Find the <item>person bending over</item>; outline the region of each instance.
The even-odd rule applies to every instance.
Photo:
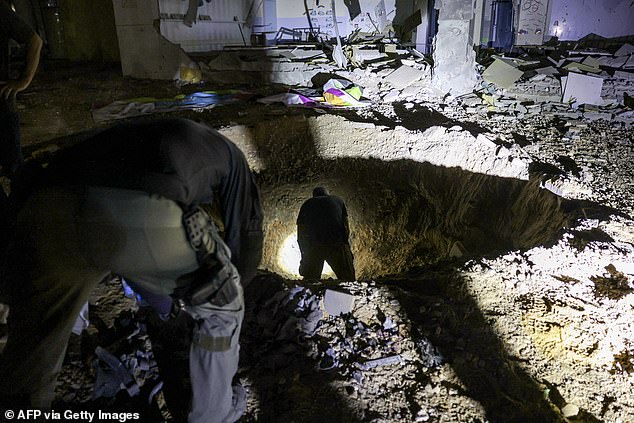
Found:
[[[262,215],[259,192],[245,157],[236,145],[209,127],[183,118],[126,123],[104,130],[61,152],[37,173],[24,170],[23,175],[31,175],[29,183],[18,183],[15,195],[19,210],[7,271],[10,305],[8,342],[0,360],[0,397],[13,407],[19,400],[31,407],[49,408],[54,398],[54,387],[74,321],[95,285],[112,273],[123,276],[148,292],[173,298],[175,310],[188,313],[195,321],[189,364],[193,398],[187,420],[191,423],[233,422],[241,416],[232,401],[232,379],[238,367],[238,340],[244,312],[243,288],[255,274],[262,252]],[[219,202],[224,226],[224,238],[220,238],[217,227],[199,205]]]

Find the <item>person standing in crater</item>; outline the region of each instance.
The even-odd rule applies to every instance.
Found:
[[[347,209],[343,200],[337,196],[331,195],[325,187],[314,187],[313,196],[304,202],[300,209],[297,220],[298,236],[298,242],[301,253],[299,272],[305,279],[320,279],[325,260],[331,267],[339,280],[356,281],[353,256],[348,239],[350,234]]]

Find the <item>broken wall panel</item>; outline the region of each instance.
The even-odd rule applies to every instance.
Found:
[[[351,20],[349,10],[344,0],[335,0],[335,7],[339,32],[342,37],[346,37],[355,30],[359,29],[363,32],[369,32],[382,31],[391,25],[390,17],[395,15],[396,5],[396,0],[358,0],[361,13]],[[278,28],[305,28],[309,27],[303,1],[291,0],[278,0],[277,9],[277,20]],[[335,37],[334,23],[332,17],[331,4],[329,0],[306,0],[312,25],[322,33],[330,37]],[[377,15],[377,7],[385,12]]]
[[[528,45],[542,45],[544,38],[544,31],[547,23],[548,5],[548,0],[524,0],[520,2],[519,15],[515,37],[515,45],[523,46]]]
[[[484,71],[482,75],[485,80],[492,83],[501,88],[510,88],[515,82],[521,78],[524,73],[523,71],[519,69],[511,63],[500,58],[498,58]]]
[[[250,43],[251,30],[246,24],[246,18],[249,11],[250,2],[246,0],[214,0],[210,2],[204,1],[197,9],[195,15],[195,21],[189,26],[185,24],[184,19],[188,12],[190,2],[179,0],[159,0],[160,31],[163,36],[173,43],[179,45],[187,52],[203,52],[223,49],[227,45],[244,45]]]
[[[574,102],[580,104],[602,105],[603,101],[601,95],[603,84],[603,78],[571,72],[567,76],[562,78],[563,94],[562,102]]]
[[[153,25],[154,20],[159,18],[158,2],[145,2],[134,0],[113,0],[116,27],[123,75],[139,78],[166,79],[184,79],[181,74],[199,70],[197,66],[183,51],[178,45],[172,43],[163,37]]]

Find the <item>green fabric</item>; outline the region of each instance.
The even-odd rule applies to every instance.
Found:
[[[209,351],[214,352],[226,351],[230,349],[231,345],[232,337],[230,336],[205,336],[198,333],[194,337],[193,342],[202,348]]]

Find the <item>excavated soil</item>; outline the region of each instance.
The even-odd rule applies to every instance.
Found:
[[[249,392],[248,409],[241,421],[429,422],[630,422],[634,413],[634,330],[631,323],[634,312],[634,224],[631,219],[632,179],[611,177],[631,169],[632,129],[626,126],[591,132],[592,139],[582,139],[575,147],[609,145],[617,133],[623,153],[610,156],[605,169],[585,162],[583,178],[552,169],[552,151],[564,151],[567,139],[546,130],[548,122],[502,122],[467,116],[458,106],[435,101],[411,110],[397,105],[381,105],[362,111],[332,111],[327,113],[247,102],[178,115],[207,121],[239,145],[245,153],[260,183],[265,214],[265,250],[260,273],[247,292],[248,307],[243,330],[241,367],[237,378]],[[186,363],[186,352],[169,343],[182,339],[176,326],[163,329],[131,300],[122,297],[119,279],[104,281],[92,298],[91,328],[71,344],[58,389],[56,408],[140,410],[148,421],[161,421],[180,416],[187,397],[166,386],[180,377],[165,370]],[[140,96],[169,96],[203,87],[178,87],[165,83],[123,79],[112,68],[99,67],[54,67],[39,74],[31,89],[21,98],[25,151],[32,156],[48,155],[82,137],[68,135],[98,126],[90,119],[90,108],[116,100]],[[351,226],[351,243],[359,280],[343,284],[332,280],[309,284],[297,279],[296,268],[285,262],[285,242],[293,235],[298,209],[316,185],[324,185],[347,202]],[[135,373],[144,397],[130,398],[124,391],[110,400],[92,400],[94,346],[150,358],[151,369]],[[320,305],[327,288],[345,291],[355,296],[352,313],[331,317]],[[508,141],[521,125],[536,127],[526,149]],[[167,382],[149,404],[146,398],[161,379]]]

